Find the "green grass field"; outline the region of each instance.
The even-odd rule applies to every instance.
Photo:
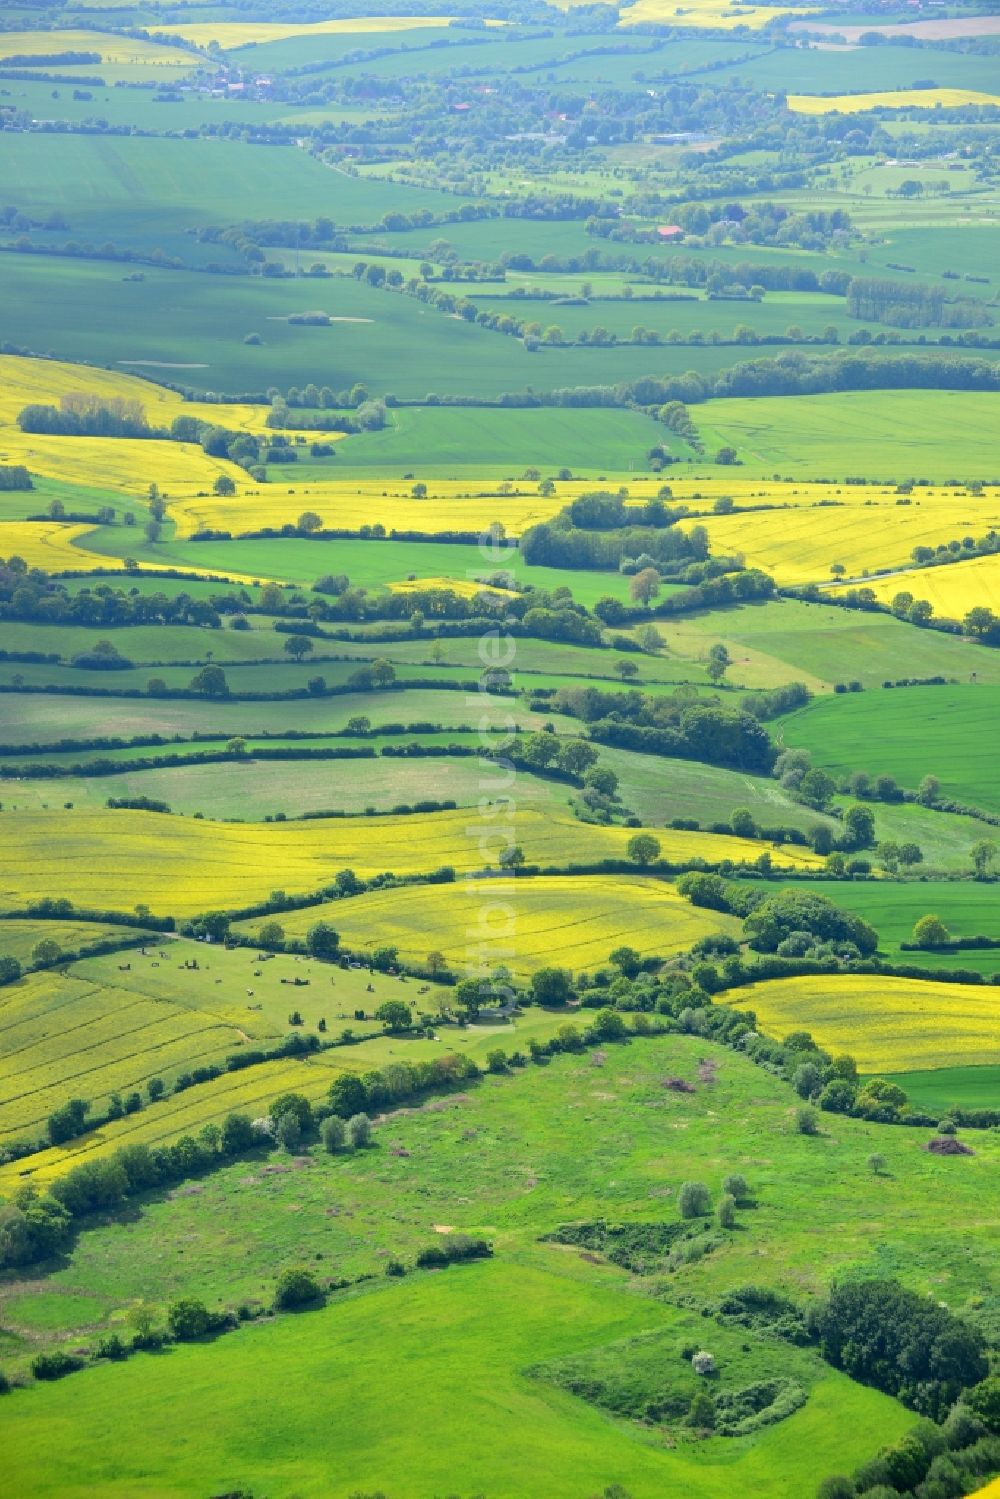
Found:
[[[724,444],[733,446],[750,473],[841,478],[858,475],[891,480],[911,478],[994,478],[1000,469],[994,436],[1000,404],[994,393],[955,391],[882,391],[808,396],[716,400],[696,409],[693,417],[709,452]]]
[[[801,1297],[839,1272],[893,1271],[960,1308],[991,1280],[995,1233],[981,1196],[996,1150],[987,1134],[961,1171],[920,1151],[912,1133],[848,1120],[813,1140],[789,1132],[790,1089],[737,1056],[721,1052],[717,1079],[686,1096],[663,1091],[663,1073],[695,1078],[704,1042],[674,1037],[609,1050],[599,1069],[587,1055],[483,1085],[439,1107],[390,1117],[380,1126],[373,1152],[336,1159],[314,1154],[307,1169],[265,1173],[257,1163],[239,1163],[202,1181],[196,1190],[145,1204],[126,1235],[108,1223],[83,1234],[71,1265],[7,1292],[4,1317],[25,1350],[48,1338],[89,1339],[140,1295],[161,1305],[181,1287],[217,1305],[234,1299],[265,1300],[282,1265],[317,1254],[326,1274],[361,1273],[387,1252],[407,1257],[434,1235],[435,1223],[488,1232],[498,1248],[494,1263],[336,1298],[327,1310],[249,1328],[209,1346],[94,1371],[52,1389],[17,1394],[5,1414],[9,1460],[31,1493],[70,1492],[85,1479],[111,1493],[126,1492],[139,1479],[135,1460],[105,1432],[103,1411],[149,1405],[143,1463],[159,1461],[161,1388],[198,1405],[203,1381],[212,1380],[215,1416],[209,1438],[178,1445],[171,1471],[177,1483],[200,1462],[214,1484],[233,1481],[322,1494],[326,1479],[269,1437],[236,1450],[250,1395],[237,1372],[256,1357],[286,1431],[314,1418],[320,1394],[328,1416],[340,1410],[341,1390],[357,1412],[359,1369],[341,1379],[339,1362],[392,1322],[396,1369],[420,1367],[425,1396],[418,1412],[403,1401],[396,1418],[397,1441],[372,1460],[371,1436],[353,1437],[357,1421],[325,1420],[322,1462],[337,1461],[342,1480],[427,1489],[449,1480],[435,1445],[422,1440],[429,1406],[463,1384],[461,1432],[483,1399],[494,1423],[531,1421],[543,1439],[594,1452],[590,1481],[620,1481],[651,1499],[679,1481],[693,1495],[728,1495],[735,1481],[799,1499],[817,1466],[843,1466],[871,1450],[873,1429],[886,1441],[910,1419],[882,1397],[826,1374],[800,1413],[750,1440],[665,1448],[660,1441],[526,1375],[527,1366],[595,1350],[635,1333],[674,1329],[682,1342],[690,1313],[646,1295],[621,1272],[534,1242],[555,1224],[613,1211],[620,1218],[672,1218],[675,1186],[691,1173],[713,1184],[734,1166],[747,1174],[758,1206],[721,1250],[685,1268],[671,1287],[696,1303],[728,1285],[794,1276]],[[488,1493],[519,1495],[528,1481],[513,1426],[510,1439],[471,1449],[463,1467]],[[53,1450],[73,1449],[75,1469],[22,1467],[37,1419],[64,1435]],[[961,1243],[939,1238],[939,1192],[946,1181],[949,1201],[967,1227]],[[696,1337],[731,1359],[738,1375],[740,1347],[709,1320]],[[145,1242],[159,1252],[156,1281],[140,1277]],[[575,1499],[580,1485],[563,1472],[548,1490]],[[886,1155],[886,1174],[876,1178],[863,1165],[872,1148]],[[378,1371],[383,1400],[397,1388],[384,1368]],[[583,1146],[597,1131],[605,1144],[599,1154]],[[450,1432],[456,1424],[443,1407],[436,1425]],[[315,1358],[323,1379],[302,1377]]]
[[[254,217],[270,201],[280,201],[287,214],[306,216],[327,213],[341,224],[370,225],[401,203],[434,209],[451,207],[451,200],[428,190],[413,190],[330,172],[302,151],[289,146],[255,151],[239,142],[209,139],[200,143],[197,172],[188,171],[189,149],[183,139],[33,134],[22,140],[0,142],[0,166],[11,198],[23,208],[41,216],[57,209],[68,219],[71,239],[100,243],[106,240],[150,251],[158,247],[198,264],[229,259],[225,246],[197,244],[184,230]]]
[[[933,1071],[891,1074],[892,1080],[902,1087],[915,1107],[932,1112],[939,1111],[942,1116],[957,1106],[962,1108],[995,1110],[1000,1100],[1000,1067],[981,1065],[965,1067],[940,1068]]]
[[[119,699],[115,714],[116,731],[125,737],[150,733],[188,737],[195,732],[223,737],[285,731],[289,728],[317,732],[342,731],[351,716],[367,715],[375,725],[429,720],[447,727],[469,724],[471,709],[464,693],[427,690],[416,692],[351,693],[325,699],[270,702],[167,701],[148,698]],[[0,741],[12,745],[51,744],[63,738],[97,738],[107,731],[107,702],[92,696],[0,694]],[[492,723],[506,724],[511,701],[484,696],[475,704],[477,724],[481,713]],[[563,722],[557,714],[534,714],[518,703],[513,715],[518,725],[534,728],[548,721]]]
[[[914,924],[927,913],[939,915],[955,938],[983,935],[1000,938],[1000,885],[957,882],[916,881],[899,883],[879,880],[870,882],[834,882],[822,888],[838,905],[857,912],[876,927],[880,937],[880,949],[893,962],[919,965],[928,968],[966,968],[989,975],[1000,968],[1000,951],[970,949],[956,952],[901,952],[899,943],[911,940]]]
[[[1000,704],[997,687],[989,685],[964,685],[874,691],[821,699],[783,719],[783,744],[810,749],[817,763],[840,776],[859,770],[894,776],[900,785],[915,791],[924,775],[938,776],[945,796],[1000,812],[1000,796],[982,750],[990,741]]]

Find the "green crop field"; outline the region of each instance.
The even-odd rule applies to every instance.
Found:
[[[862,884],[842,881],[828,887],[828,894],[841,906],[862,915],[879,931],[880,947],[893,962],[914,964],[927,968],[963,968],[990,974],[1000,968],[1000,951],[968,949],[942,952],[900,951],[900,942],[911,942],[915,923],[927,913],[939,916],[955,940],[980,936],[1000,939],[1000,887],[993,884],[974,885],[920,880],[901,884],[881,881]]]
[[[1000,812],[996,783],[982,755],[1000,706],[996,686],[963,684],[874,691],[818,700],[784,720],[784,741],[788,746],[808,748],[819,762],[836,774],[848,775],[856,769],[895,776],[899,785],[915,791],[925,775],[937,775],[947,796],[972,805]]]
[[[985,1499],[1000,1478],[1000,1028],[1000,797],[994,765],[1000,706],[1000,433],[996,21],[913,0],[905,17],[753,4],[522,4],[494,10],[205,3],[20,0],[1,8],[0,66],[0,1491],[24,1499]]]
[[[708,450],[724,444],[734,446],[746,467],[753,473],[794,472],[796,476],[843,478],[861,473],[876,478],[995,478],[998,468],[994,437],[1000,405],[995,394],[963,391],[885,391],[881,392],[713,401],[695,412],[696,423]],[[899,444],[902,432],[907,433],[906,443]]]

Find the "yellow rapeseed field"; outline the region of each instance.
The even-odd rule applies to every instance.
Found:
[[[169,33],[204,48],[214,41],[225,51],[253,44],[264,44],[285,39],[306,39],[327,34],[366,34],[387,33],[424,28],[449,26],[451,18],[447,16],[371,16],[345,19],[331,19],[310,23],[280,22],[187,22],[169,25]]]
[[[691,907],[669,883],[642,876],[556,876],[502,880],[463,880],[456,883],[377,892],[337,905],[335,920],[344,941],[354,951],[387,943],[397,945],[405,961],[423,962],[431,951],[439,950],[457,971],[504,964],[519,976],[555,962],[579,971],[606,964],[612,950],[625,944],[645,955],[669,955],[689,948],[694,941],[713,932],[739,933],[737,920]],[[301,937],[316,917],[315,910],[282,918],[286,933]]]
[[[755,1012],[761,1031],[780,1040],[791,1031],[808,1030],[820,1045],[831,1052],[852,1054],[862,1074],[899,1072],[965,1065],[1000,1064],[1000,1029],[997,1024],[997,999],[991,987],[868,975],[825,975],[773,980],[726,993],[726,1004]]]
[[[236,534],[294,523],[305,507],[315,510],[329,529],[357,530],[364,525],[382,524],[386,530],[415,530],[429,535],[449,531],[484,531],[497,520],[514,539],[530,526],[546,520],[579,495],[598,489],[627,489],[630,503],[639,504],[654,497],[662,487],[662,478],[622,473],[556,482],[553,496],[539,496],[535,480],[514,480],[510,493],[500,493],[501,477],[487,484],[479,478],[426,479],[428,494],[423,500],[413,499],[410,482],[396,479],[340,478],[303,484],[245,488],[246,475],[237,476],[243,491],[232,497],[179,495],[168,507],[179,536],[186,537],[200,529],[224,529]],[[670,478],[671,504],[685,504],[699,518],[710,516],[716,500],[730,497],[739,508],[761,504],[810,507],[825,501],[864,506],[869,500],[878,505],[895,505],[900,496],[891,485],[846,486],[805,481],[787,482],[713,476]],[[960,507],[965,492],[935,487],[915,491],[913,503],[923,511],[940,500]]]
[[[90,525],[78,523],[11,521],[0,521],[0,555],[4,560],[19,555],[28,565],[53,574],[123,569],[126,558],[86,551],[86,539],[95,529]],[[247,575],[224,570],[191,568],[185,570],[206,577],[220,577],[235,583],[252,583],[256,580]],[[155,573],[163,570],[154,563],[138,562],[136,566],[139,571]]]
[[[952,108],[970,105],[1000,106],[1000,95],[956,88],[928,88],[838,95],[834,96],[787,95],[787,105],[792,111],[806,114],[849,113],[868,111],[879,108],[897,109],[904,108]]]
[[[0,354],[0,428],[14,425],[19,412],[25,405],[37,403],[57,405],[63,395],[83,392],[107,399],[119,398],[141,402],[151,426],[166,427],[178,416],[189,416],[237,430],[259,433],[265,431],[269,407],[265,405],[187,401],[179,394],[138,375],[68,362]]]
[[[1000,524],[1000,493],[989,489],[977,498],[957,489],[919,489],[907,498],[889,490],[875,491],[873,487],[846,487],[834,493],[830,486],[816,486],[825,505],[809,497],[808,486],[801,485],[799,497],[780,498],[775,486],[774,502],[795,507],[702,518],[681,523],[686,527],[705,525],[713,553],[742,553],[749,565],[763,568],[782,586],[831,581],[831,566],[844,566],[847,578],[858,579],[864,572],[907,565],[916,546],[936,546],[971,535],[978,537]]]
[[[515,493],[508,495],[473,491],[468,480],[427,480],[429,496],[421,501],[411,497],[411,484],[390,480],[349,480],[313,481],[290,489],[286,484],[257,487],[232,497],[209,495],[178,498],[167,507],[181,537],[202,529],[225,529],[237,534],[294,523],[306,507],[316,512],[328,529],[359,530],[362,526],[380,524],[388,531],[395,529],[434,534],[451,531],[484,533],[495,520],[503,523],[506,535],[517,538],[529,526],[550,518],[577,493],[595,484],[559,484],[557,495],[549,498],[530,493],[534,485],[515,486]]]
[[[914,598],[927,600],[933,607],[935,615],[941,618],[960,620],[973,607],[988,607],[1000,615],[1000,557],[992,555],[937,567],[904,570],[885,578],[865,580],[865,586],[870,586],[881,601],[888,603],[901,591],[910,592]]]
[[[141,1088],[150,1076],[175,1072],[192,1064],[219,1063],[240,1044],[240,1031],[220,1017],[120,987],[92,982],[85,964],[63,972],[36,973],[5,989],[0,1057],[0,1138],[38,1138],[50,1113],[74,1095],[104,1101],[112,1092]]]
[[[135,1143],[157,1145],[199,1132],[206,1124],[221,1125],[228,1114],[237,1110],[256,1118],[266,1115],[270,1103],[283,1092],[296,1091],[315,1103],[325,1096],[334,1077],[342,1072],[364,1072],[399,1059],[423,1059],[453,1052],[471,1055],[481,1066],[488,1051],[499,1044],[509,1049],[524,1044],[529,1035],[545,1040],[567,1022],[566,1014],[532,1008],[512,1024],[439,1029],[435,1041],[381,1036],[347,1047],[334,1048],[299,1060],[270,1061],[240,1072],[226,1073],[216,1079],[167,1096],[156,1105],[107,1124],[64,1145],[32,1154],[29,1167],[33,1181],[45,1182],[63,1174],[73,1166]],[[24,1160],[0,1166],[0,1195],[7,1196],[23,1181]]]
[[[741,26],[757,29],[776,19],[808,13],[808,7],[787,6],[727,5],[724,0],[684,0],[684,4],[671,0],[637,0],[620,12],[619,25],[624,26],[645,23],[695,28],[730,29]]]
[[[5,812],[0,855],[0,899],[13,906],[42,896],[61,895],[80,905],[126,912],[143,903],[158,915],[190,916],[213,909],[232,909],[255,903],[279,887],[291,893],[313,891],[331,883],[339,869],[350,868],[364,878],[389,869],[398,874],[425,873],[448,864],[461,873],[496,866],[499,852],[513,841],[521,845],[530,864],[563,865],[624,856],[632,829],[586,825],[522,807],[509,819],[498,805],[486,817],[469,808],[437,813],[302,821],[272,824],[221,823],[139,811],[79,808]],[[728,836],[668,830],[657,832],[664,858],[676,862],[756,859],[768,845]],[[822,862],[809,849],[769,849],[776,867],[816,867]]]
[[[86,29],[61,30],[55,31],[13,31],[0,34],[0,61],[11,56],[43,55],[58,52],[84,52],[99,53],[103,62],[119,65],[150,64],[183,66],[190,69],[197,60],[184,50],[163,44]],[[184,28],[170,28],[178,32]]]
[[[506,591],[472,580],[440,577],[434,577],[399,580],[387,585],[391,592],[410,593],[431,590],[449,590],[462,598],[473,598],[484,592],[503,596]]]

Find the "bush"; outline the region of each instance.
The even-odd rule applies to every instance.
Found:
[[[346,1129],[345,1122],[338,1116],[332,1115],[323,1120],[320,1130],[321,1139],[325,1150],[329,1153],[336,1153],[344,1148],[346,1136]]]
[[[372,1138],[372,1122],[366,1113],[357,1113],[350,1118],[347,1124],[347,1138],[352,1148],[361,1149],[370,1145]]]
[[[720,1200],[717,1209],[718,1222],[720,1227],[727,1230],[735,1227],[736,1221],[736,1198],[730,1194],[724,1194]]]
[[[699,1350],[691,1357],[691,1364],[694,1372],[703,1377],[708,1377],[716,1373],[716,1362],[714,1356],[706,1350]]]
[[[323,1298],[322,1288],[309,1270],[302,1268],[290,1268],[282,1273],[277,1282],[274,1301],[276,1308],[288,1310],[316,1303]]]
[[[213,1327],[213,1317],[204,1303],[195,1298],[182,1298],[175,1302],[168,1308],[167,1319],[172,1336],[179,1341],[189,1341],[205,1336]]]
[[[819,1132],[818,1116],[814,1108],[804,1105],[796,1110],[795,1117],[797,1131],[801,1134],[809,1136],[816,1136]]]
[[[442,1268],[453,1263],[492,1256],[492,1248],[487,1240],[459,1233],[443,1235],[439,1242],[429,1246],[419,1252],[416,1257],[416,1265],[420,1268]]]
[[[722,1183],[722,1191],[735,1199],[737,1203],[748,1200],[750,1195],[748,1185],[743,1175],[739,1173],[730,1173],[725,1176]]]
[[[689,1219],[710,1214],[712,1206],[712,1201],[710,1191],[704,1183],[690,1181],[682,1184],[678,1196],[678,1208],[682,1217]]]
[[[60,1351],[40,1355],[33,1360],[31,1367],[34,1378],[41,1380],[55,1380],[83,1368],[85,1364],[83,1360]]]

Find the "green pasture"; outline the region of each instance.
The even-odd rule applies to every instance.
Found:
[[[286,120],[295,112],[285,102],[239,98],[235,95],[221,98],[194,92],[176,92],[176,74],[164,84],[164,91],[88,86],[77,87],[25,80],[0,79],[0,103],[29,113],[35,120],[60,120],[75,126],[99,119],[114,127],[134,126],[144,131],[165,134],[212,126],[246,126],[259,128],[273,122]],[[362,124],[385,112],[374,104],[370,107],[329,107],[321,113],[326,120]],[[79,71],[109,78],[104,65]],[[89,97],[76,98],[78,92]]]
[[[830,690],[835,683],[856,680],[865,688],[878,689],[884,681],[941,676],[966,681],[974,671],[978,681],[1000,684],[1000,658],[964,639],[928,630],[919,630],[886,614],[861,613],[829,605],[785,599],[702,615],[663,626],[669,644],[681,654],[700,647],[705,650],[716,638],[725,642],[734,661],[730,676],[749,685],[771,686],[799,679],[815,690]],[[817,513],[817,525],[822,525],[822,511]]]
[[[1000,704],[1000,687],[964,684],[871,691],[818,699],[782,720],[784,746],[809,749],[816,763],[837,775],[849,775],[856,770],[893,775],[901,786],[915,791],[924,775],[938,776],[943,795],[1000,812],[1000,801],[988,751],[994,737]],[[982,836],[988,836],[989,828],[983,824]]]
[[[911,941],[914,925],[923,915],[938,914],[954,937],[988,936],[1000,939],[1000,884],[916,879],[899,882],[886,880],[858,882],[840,881],[822,885],[823,891],[840,906],[855,912],[874,925],[880,936],[880,949],[893,963],[912,964],[930,969],[968,968],[988,975],[1000,968],[1000,950],[968,950],[942,952],[902,951],[899,943]]]
[[[570,723],[553,713],[536,714],[510,699],[480,694],[472,705],[464,692],[427,690],[351,693],[325,698],[270,702],[239,702],[126,698],[114,699],[114,733],[122,737],[150,733],[190,735],[197,732],[224,737],[286,731],[289,727],[312,732],[341,731],[352,716],[367,715],[374,725],[418,721],[438,723],[446,727],[467,725],[471,716],[504,725],[512,715],[520,726],[539,728],[543,722]],[[57,693],[21,694],[0,693],[0,743],[19,745],[46,744],[65,738],[98,738],[108,733],[110,699]]]
[[[87,923],[62,920],[40,920],[0,917],[0,953],[16,958],[24,965],[31,963],[33,950],[40,941],[51,940],[57,942],[64,952],[83,951],[97,943],[110,938],[120,938],[124,943],[137,936],[136,929],[103,923]]]
[[[875,47],[861,47],[843,51],[778,47],[769,52],[715,71],[712,82],[721,84],[723,79],[738,77],[765,91],[828,95],[910,89],[918,84],[971,89],[987,92],[996,91],[996,73],[989,56],[925,46],[919,48],[887,45]]]
[[[739,1056],[718,1049],[715,1081],[697,1080],[705,1042],[673,1036],[607,1049],[598,1069],[590,1056],[557,1058],[548,1066],[476,1086],[436,1107],[386,1117],[371,1152],[332,1158],[314,1150],[303,1169],[268,1172],[252,1160],[226,1167],[188,1189],[144,1202],[126,1227],[111,1220],[84,1231],[67,1263],[3,1288],[15,1359],[54,1339],[84,1346],[140,1296],[162,1308],[177,1293],[200,1295],[211,1305],[267,1301],[280,1268],[307,1260],[331,1276],[374,1272],[389,1254],[409,1261],[440,1225],[489,1234],[497,1249],[493,1263],[337,1297],[326,1310],[250,1327],[215,1344],[85,1373],[64,1384],[15,1394],[6,1415],[8,1461],[32,1494],[71,1493],[83,1481],[111,1494],[132,1492],[137,1461],[109,1435],[135,1400],[147,1409],[142,1462],[158,1466],[162,1409],[170,1392],[174,1482],[266,1484],[271,1492],[326,1493],[331,1463],[345,1480],[430,1491],[458,1471],[498,1496],[525,1493],[524,1431],[550,1451],[566,1450],[548,1491],[578,1499],[581,1455],[589,1453],[585,1482],[621,1481],[650,1499],[681,1483],[685,1493],[723,1498],[736,1483],[799,1499],[817,1472],[853,1464],[904,1429],[911,1418],[890,1401],[818,1370],[806,1406],[788,1421],[746,1440],[664,1446],[658,1434],[615,1421],[525,1372],[559,1357],[612,1357],[609,1345],[640,1332],[685,1336],[698,1303],[751,1280],[785,1288],[793,1276],[800,1298],[824,1288],[835,1274],[891,1273],[961,1309],[993,1283],[996,1221],[984,1198],[997,1147],[983,1134],[961,1171],[921,1150],[919,1132],[847,1120],[811,1139],[791,1130],[792,1090]],[[677,1272],[664,1303],[616,1269],[536,1242],[558,1223],[596,1217],[673,1221],[676,1186],[690,1176],[716,1185],[733,1168],[747,1175],[756,1206],[719,1250]],[[394,1443],[356,1438],[361,1385],[375,1365],[381,1398],[395,1400]],[[245,1442],[247,1401],[261,1399],[261,1377],[282,1435],[308,1421],[309,1440]],[[697,1342],[717,1349],[727,1381],[740,1375],[742,1348],[728,1331],[700,1318]],[[213,1422],[195,1445],[176,1435],[186,1404],[199,1405],[203,1379],[213,1383]],[[42,1421],[55,1454],[72,1451],[75,1470],[27,1459]],[[471,1411],[490,1411],[491,1442],[467,1448]],[[392,1368],[366,1354],[392,1324]],[[942,1210],[966,1225],[960,1241],[939,1236]],[[446,1467],[425,1434],[429,1417],[449,1448]],[[664,1073],[693,1080],[690,1095],[663,1090]],[[878,1177],[864,1163],[874,1149],[887,1161]],[[241,1374],[250,1359],[260,1372],[250,1392]],[[767,1334],[760,1334],[751,1357],[767,1358]],[[336,1418],[341,1398],[350,1400],[354,1420]],[[518,1315],[493,1315],[494,1295]]]
[[[545,590],[568,587],[577,601],[589,606],[607,594],[628,602],[630,577],[616,572],[578,571],[527,565],[513,547],[494,565],[477,545],[464,543],[291,538],[220,541],[172,540],[152,544],[139,539],[134,546],[130,537],[128,552],[138,560],[176,568],[188,567],[239,573],[257,579],[275,578],[307,587],[327,573],[346,573],[353,586],[374,590],[411,579],[449,579],[464,585],[500,571],[512,572],[517,583]],[[118,528],[100,528],[86,535],[87,551],[117,555],[122,548]],[[410,510],[414,527],[419,527],[419,503]],[[311,505],[308,488],[301,492],[303,509]],[[497,501],[497,515],[503,517],[503,499]],[[667,585],[660,595],[665,597],[672,586]]]
[[[341,225],[369,225],[406,203],[409,210],[452,211],[457,200],[425,189],[410,189],[333,172],[295,146],[250,146],[234,140],[199,139],[197,146],[197,169],[192,169],[191,143],[176,138],[90,134],[4,133],[0,141],[0,168],[9,198],[24,212],[40,218],[59,210],[69,222],[69,231],[50,231],[40,242],[69,238],[100,244],[107,240],[148,253],[158,247],[195,264],[231,259],[224,245],[199,245],[188,231],[212,224],[225,225],[248,218],[270,217],[279,203],[284,217],[314,218],[325,214]]]
[[[119,749],[27,750],[5,749],[0,756],[0,765],[7,774],[36,763],[51,764],[66,768],[99,760],[124,770],[135,768],[134,762],[162,753],[193,760],[199,753],[226,753],[227,740],[218,736],[202,739],[171,739],[158,746],[127,746]],[[435,731],[409,730],[402,726],[397,730],[376,731],[359,742],[359,736],[333,733],[290,737],[286,735],[255,736],[245,739],[248,753],[274,748],[308,751],[319,749],[357,749],[359,744],[373,748],[378,755],[383,747],[414,744],[437,746],[458,744],[478,749],[482,743],[478,733],[471,728]]]
[[[976,1067],[953,1067],[915,1073],[892,1074],[892,1080],[901,1086],[915,1106],[932,1113],[937,1112],[943,1115],[956,1106],[968,1109],[1000,1109],[1000,1068],[989,1066]]]
[[[484,768],[477,757],[448,757],[446,735],[439,754],[409,759],[391,757],[354,760],[243,760],[145,770],[123,768],[113,775],[13,781],[0,778],[0,802],[9,808],[30,809],[64,806],[104,806],[108,798],[145,797],[166,802],[175,813],[221,819],[251,821],[279,815],[293,817],[320,812],[362,813],[370,809],[386,814],[399,804],[451,800],[462,806],[476,806],[494,782],[505,789],[508,783],[503,773]],[[565,810],[573,788],[518,772],[517,800],[540,811]],[[4,930],[0,925],[0,951]]]
[[[712,400],[691,412],[708,453],[723,445],[734,446],[745,472],[831,478],[858,476],[884,480],[994,478],[1000,471],[1000,452],[996,439],[1000,397],[990,392],[904,390]]]
[[[325,1310],[242,1331],[212,1347],[188,1347],[128,1369],[109,1368],[82,1376],[75,1403],[67,1386],[18,1397],[9,1433],[8,1466],[25,1499],[74,1499],[91,1484],[107,1495],[134,1495],[144,1472],[169,1470],[173,1495],[196,1483],[263,1482],[271,1493],[328,1496],[332,1471],[341,1482],[419,1485],[415,1492],[439,1492],[461,1471],[502,1499],[532,1493],[544,1452],[546,1492],[556,1499],[575,1499],[584,1483],[626,1480],[635,1499],[653,1499],[676,1481],[696,1499],[730,1494],[734,1464],[749,1484],[765,1480],[776,1499],[793,1499],[813,1463],[859,1462],[867,1453],[865,1431],[898,1438],[912,1422],[900,1406],[829,1371],[819,1376],[812,1403],[735,1454],[724,1439],[667,1452],[655,1437],[620,1424],[526,1373],[528,1366],[647,1331],[681,1332],[687,1320],[601,1281],[519,1261],[475,1266],[402,1284],[385,1282],[363,1293],[339,1298]],[[132,1409],[144,1409],[142,1450],[117,1436]],[[178,1436],[178,1416],[211,1400],[213,1419]],[[245,1432],[264,1399],[271,1418],[251,1443]],[[40,1463],[34,1441],[39,1420],[48,1432],[47,1459]],[[372,1343],[394,1349],[391,1361],[363,1357]],[[392,1420],[393,1442],[381,1442],[386,1418]],[[252,1387],[245,1378],[248,1363],[257,1369]],[[439,1439],[427,1441],[428,1424]]]
[[[914,842],[922,849],[927,869],[970,875],[973,869],[970,853],[975,844],[985,839],[992,840],[994,829],[980,819],[964,815],[939,812],[911,803],[868,803],[875,816],[875,841]],[[842,808],[852,803],[852,797],[837,797],[836,801]]]
[[[697,351],[697,347],[676,347],[666,341],[673,330],[687,338],[694,332],[709,342],[714,336],[731,341],[741,328],[750,328],[759,337],[783,338],[790,325],[798,326],[807,337],[820,337],[830,326],[837,331],[834,341],[844,342],[861,324],[847,315],[845,299],[817,293],[775,292],[766,294],[762,301],[699,297],[688,301],[679,287],[663,288],[659,297],[641,284],[632,283],[634,295],[604,299],[598,292],[583,305],[559,305],[559,301],[506,295],[478,295],[473,287],[467,294],[483,309],[540,324],[543,331],[552,324],[559,327],[568,338],[601,326],[622,339],[629,339],[637,326],[654,331],[665,341],[659,355],[673,363]],[[755,357],[752,344],[733,353],[733,360]],[[756,350],[757,356],[776,357],[771,345]],[[636,350],[637,356],[648,357],[647,351]],[[543,289],[548,281],[538,278]]]
[[[2,258],[9,295],[5,323],[12,342],[71,360],[85,360],[201,391],[262,397],[269,387],[302,386],[311,381],[340,391],[363,381],[374,394],[421,401],[428,395],[498,396],[504,393],[612,383],[644,374],[725,367],[746,351],[723,348],[526,348],[521,341],[436,310],[411,297],[373,288],[350,277],[279,279],[234,275],[226,278],[223,298],[218,275],[141,266],[141,280],[126,280],[137,268],[117,262],[9,253]],[[226,261],[228,247],[198,242],[188,234],[172,253],[199,256],[199,264]],[[516,462],[513,441],[479,459],[452,443],[443,456],[450,460]],[[325,170],[299,151],[289,165],[321,172],[321,184],[358,181]],[[291,313],[323,310],[334,320],[327,327],[288,323]],[[610,465],[613,453],[584,438],[584,461]],[[578,411],[567,414],[612,426],[623,411]],[[633,448],[617,467],[641,465],[652,441]],[[687,448],[659,427],[656,440],[685,455]],[[319,194],[310,212],[337,212],[336,202]],[[93,320],[84,327],[75,315],[82,302],[92,307]],[[411,464],[411,457],[381,452],[379,462]],[[556,462],[580,462],[577,451],[563,451]],[[375,183],[372,192],[417,192]],[[169,147],[177,142],[152,138],[139,144]],[[258,148],[258,154],[268,162],[280,148]],[[261,344],[248,347],[243,340],[254,332]],[[511,416],[554,414],[513,410]],[[535,226],[558,232],[560,223]],[[232,150],[252,149],[217,141]],[[516,460],[531,459],[517,448]]]
[[[664,825],[678,817],[695,818],[705,827],[717,822],[728,823],[734,810],[748,808],[760,826],[792,826],[805,831],[821,823],[836,828],[833,820],[793,800],[777,781],[691,761],[671,759],[601,746],[601,762],[613,769],[620,779],[619,792],[625,805],[647,825]]]

